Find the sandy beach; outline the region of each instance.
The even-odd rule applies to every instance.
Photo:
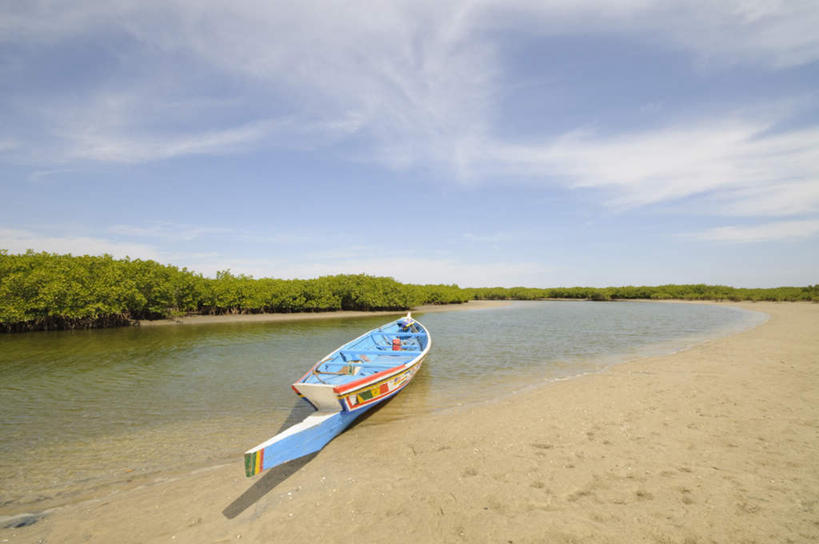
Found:
[[[30,526],[0,529],[0,542],[105,543],[351,542],[423,542],[572,543],[589,542],[712,543],[803,543],[819,541],[819,304],[759,303],[736,305],[769,314],[770,319],[754,329],[698,345],[673,355],[630,361],[600,373],[548,384],[519,394],[487,390],[493,401],[412,420],[379,424],[380,412],[342,435],[311,459],[275,469],[253,479],[244,478],[241,453],[248,444],[237,444],[236,462],[124,485],[83,502],[53,509]]]

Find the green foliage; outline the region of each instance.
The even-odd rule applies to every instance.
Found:
[[[111,256],[77,256],[30,252],[10,256],[6,250],[0,250],[0,331],[113,326],[129,324],[134,320],[173,317],[194,313],[221,314],[350,310],[403,310],[425,303],[436,304],[459,303],[469,300],[469,294],[455,285],[413,285],[400,283],[390,278],[355,275],[327,276],[309,280],[255,279],[250,276],[232,274],[230,270],[218,271],[216,278],[207,278],[189,271],[147,260],[115,259]]]
[[[509,299],[520,300],[568,299],[594,300],[598,301],[638,299],[666,300],[673,299],[680,300],[745,301],[808,301],[819,302],[819,285],[803,287],[782,287],[763,289],[747,289],[716,285],[692,284],[674,285],[632,286],[597,288],[589,287],[550,288],[546,289],[516,287],[510,288],[477,288],[465,289],[473,299],[496,300]]]
[[[578,287],[540,289],[527,287],[462,289],[456,285],[426,285],[402,284],[391,278],[363,275],[335,275],[306,280],[287,280],[236,275],[227,270],[218,272],[216,278],[207,278],[190,271],[148,260],[115,259],[111,256],[73,256],[30,251],[12,256],[5,250],[0,250],[0,330],[6,331],[127,325],[136,319],[154,319],[197,313],[207,314],[355,310],[403,310],[423,304],[454,304],[474,299],[499,300],[581,299],[602,301],[627,299],[738,300],[765,301],[819,301],[819,285],[765,289],[738,289],[726,286],[692,285],[632,286],[598,288]]]
[[[205,279],[186,270],[149,261],[124,259],[116,260],[108,254],[99,257],[62,255],[29,251],[21,255],[11,255],[0,251],[0,329],[17,330],[106,326],[127,324],[133,319],[156,318],[196,311],[205,288]]]

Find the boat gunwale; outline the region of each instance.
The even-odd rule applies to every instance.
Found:
[[[362,410],[380,403],[396,395],[406,387],[408,386],[423,361],[424,357],[422,355],[418,360],[408,367],[397,373],[374,382],[369,382],[360,387],[352,391],[346,392],[339,396],[339,401],[342,405],[343,410],[349,412],[354,412]],[[394,390],[384,395],[373,398],[362,403],[357,403],[353,407],[349,400],[359,394],[359,392],[368,388],[385,383],[395,378],[409,373],[409,379],[405,381]]]
[[[407,363],[385,370],[369,376],[364,377],[356,381],[334,387],[334,392],[346,396],[359,390],[364,389],[373,385],[377,382],[381,382],[386,381],[394,376],[410,369],[417,364],[423,359],[423,352]]]

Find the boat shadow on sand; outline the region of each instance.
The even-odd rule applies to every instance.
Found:
[[[293,460],[270,469],[246,491],[223,510],[222,513],[228,520],[236,517],[286,480],[315,458],[321,452],[315,452]],[[300,422],[315,411],[301,399],[297,399],[289,415],[276,434]],[[344,432],[348,432],[380,410],[393,399],[388,399],[364,413],[349,425]]]

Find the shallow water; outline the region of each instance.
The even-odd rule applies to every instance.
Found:
[[[241,475],[243,451],[272,436],[294,408],[295,398],[289,386],[315,362],[341,344],[391,319],[378,316],[352,319],[25,333],[0,338],[0,510],[40,501],[68,500],[84,491],[144,474],[235,461]],[[510,394],[529,385],[584,374],[630,358],[670,352],[762,322],[765,315],[726,307],[705,305],[645,303],[532,302],[466,312],[445,312],[414,315],[431,331],[433,350],[410,386],[363,425],[375,425]],[[296,413],[305,416],[310,410],[304,405]]]

